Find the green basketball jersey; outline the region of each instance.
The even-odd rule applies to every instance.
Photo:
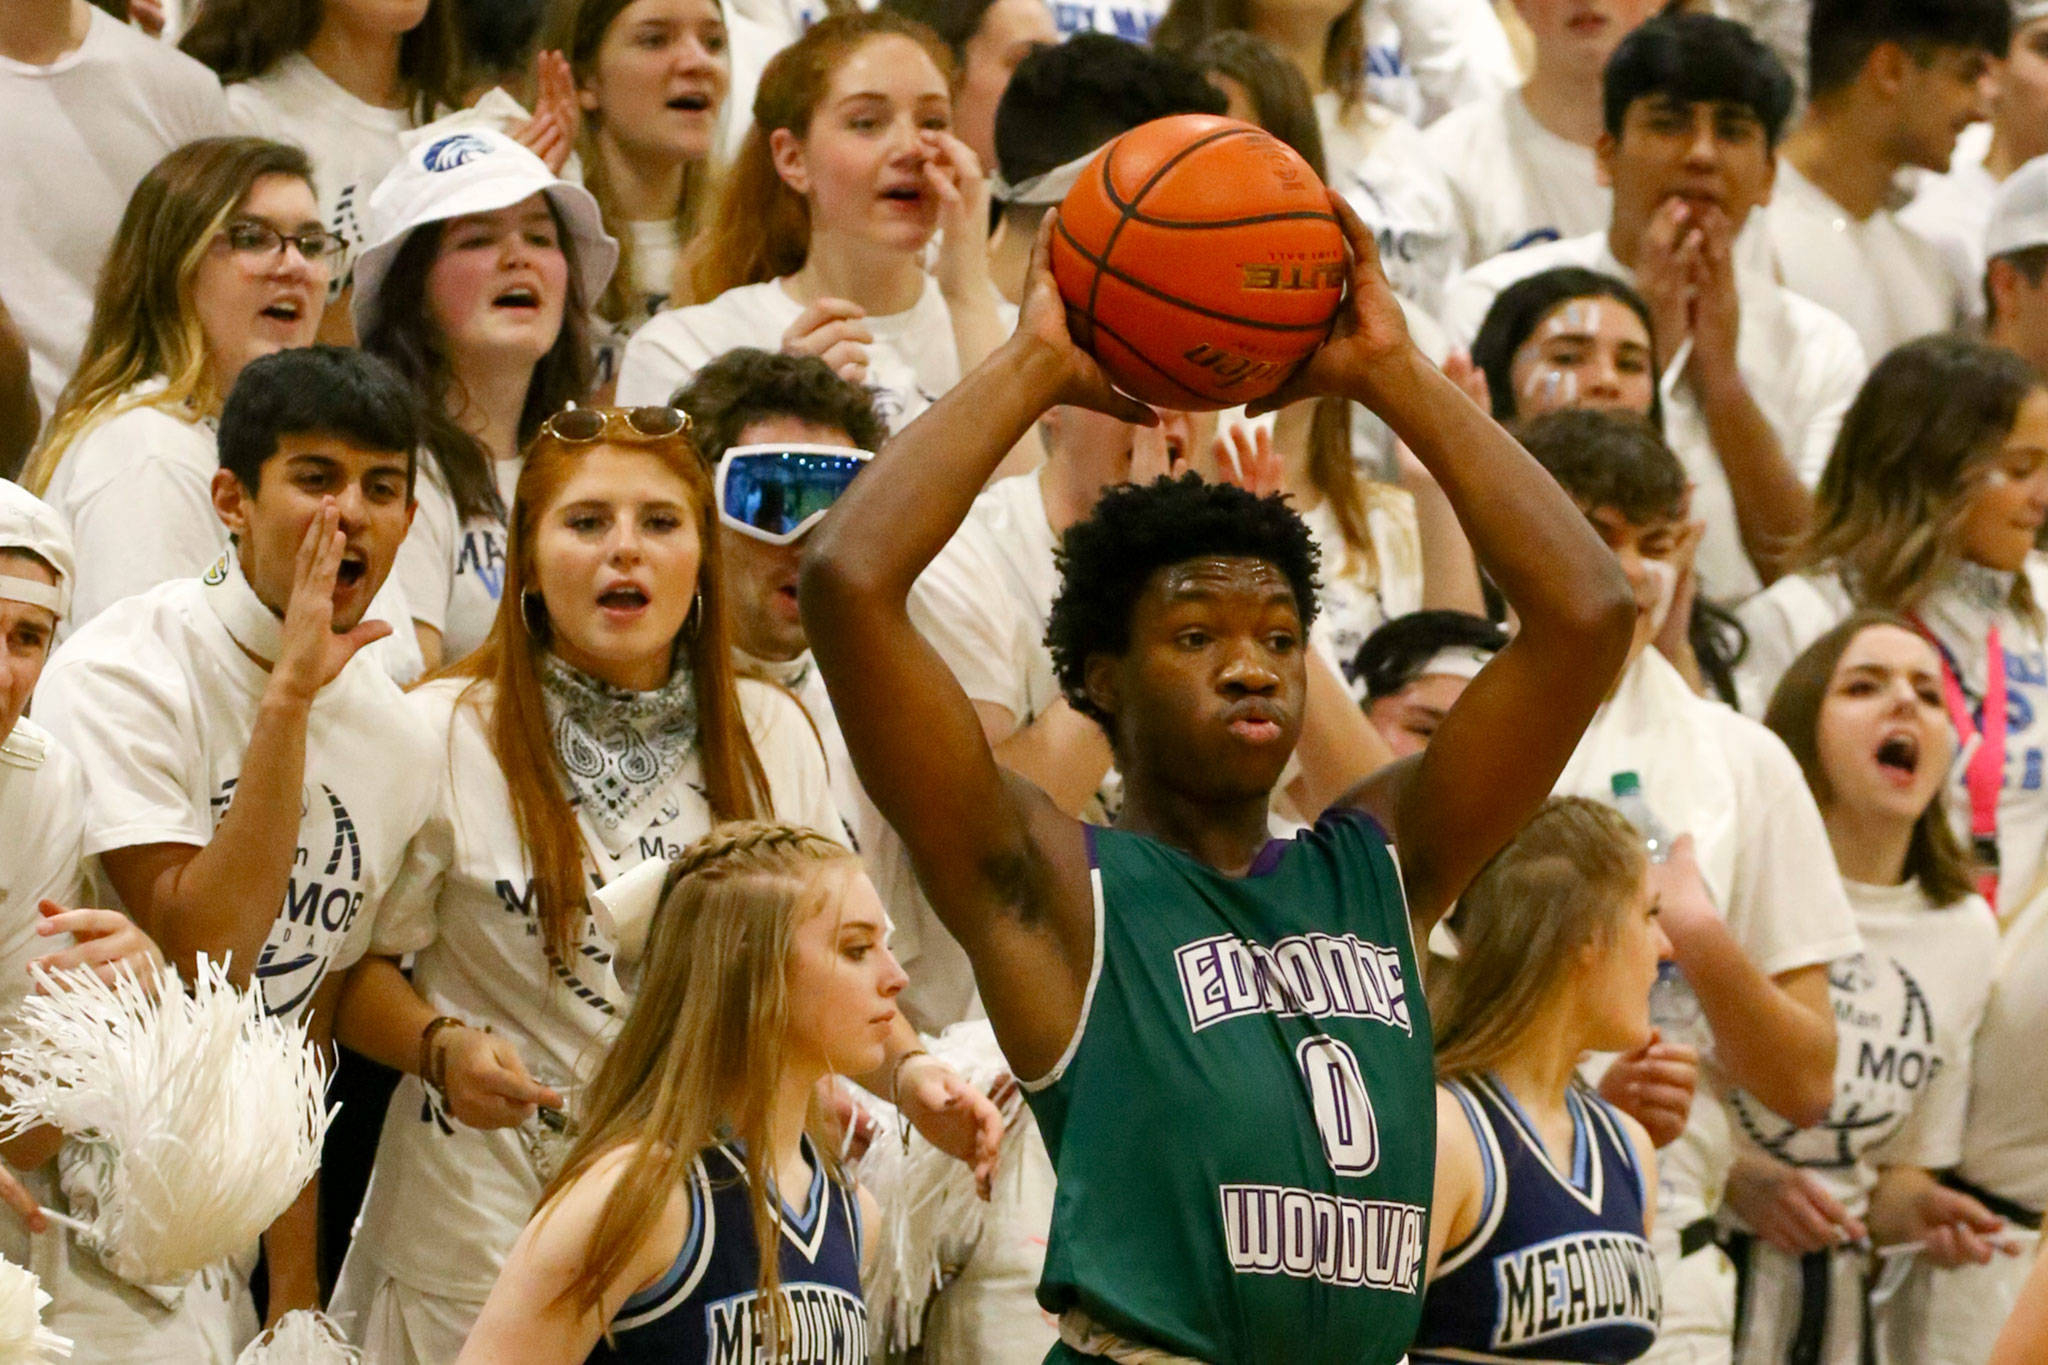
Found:
[[[1058,1175],[1052,1224],[1039,1301],[1054,1314],[1074,1306],[1131,1340],[1216,1364],[1381,1365],[1401,1358],[1419,1322],[1435,1151],[1431,1035],[1397,870],[1375,822],[1358,812],[1336,812],[1292,841],[1271,843],[1246,876],[1233,879],[1158,841],[1110,829],[1090,829],[1097,930],[1095,969],[1078,1033],[1065,1058],[1029,1095]],[[1061,1346],[1052,1359],[1080,1359]]]

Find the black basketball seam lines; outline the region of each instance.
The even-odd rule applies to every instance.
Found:
[[[1098,330],[1104,335],[1114,340],[1131,356],[1183,395],[1204,403],[1212,403],[1217,401],[1208,395],[1200,394],[1147,357],[1132,343],[1115,330],[1097,323]]]
[[[1177,164],[1197,150],[1221,139],[1252,134],[1270,137],[1259,130],[1238,126],[1219,129],[1194,141],[1163,162],[1137,190],[1129,203],[1125,203],[1117,193],[1111,172],[1117,142],[1113,142],[1102,158],[1101,173],[1105,198],[1119,210],[1119,220],[1105,239],[1095,277],[1091,282],[1085,314],[1091,337],[1097,325],[1095,308],[1104,269],[1117,239],[1133,215],[1134,206]],[[1084,257],[1095,259],[1067,232],[1069,243]]]
[[[1089,321],[1091,327],[1098,325],[1093,315],[1094,301],[1103,275],[1112,276],[1129,287],[1194,314],[1258,330],[1281,333],[1321,332],[1329,330],[1330,322],[1293,324],[1272,322],[1244,317],[1206,308],[1149,285],[1114,267],[1084,248],[1068,234],[1068,242],[1075,252],[1096,267],[1096,278],[1091,284]]]

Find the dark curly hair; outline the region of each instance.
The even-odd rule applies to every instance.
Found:
[[[1142,485],[1119,485],[1105,491],[1090,516],[1066,530],[1056,559],[1063,579],[1049,616],[1046,637],[1058,682],[1070,705],[1108,729],[1112,720],[1085,695],[1085,670],[1092,654],[1121,654],[1130,647],[1131,619],[1138,598],[1157,570],[1201,557],[1251,557],[1274,564],[1291,584],[1305,632],[1317,612],[1318,551],[1306,525],[1279,494],[1259,497],[1235,486],[1208,482],[1191,473]]]

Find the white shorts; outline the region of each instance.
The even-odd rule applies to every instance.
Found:
[[[353,1253],[345,1260],[328,1312],[362,1353],[365,1365],[454,1365],[484,1303],[437,1297],[418,1292],[388,1276],[368,1257]]]
[[[1738,1365],[1779,1365],[1788,1359],[1804,1315],[1814,1314],[1816,1323],[1823,1324],[1818,1360],[1824,1365],[1862,1365],[1866,1296],[1865,1253],[1845,1248],[1828,1253],[1823,1301],[1808,1305],[1804,1262],[1757,1239],[1750,1242],[1735,1355]]]
[[[1055,1187],[1054,1173],[1037,1124],[1026,1109],[1016,1121],[1021,1148],[1013,1169],[1006,1169],[991,1193],[980,1237],[960,1274],[935,1295],[926,1312],[922,1344],[925,1360],[932,1365],[1039,1365],[1059,1338],[1058,1323],[1036,1303],[1035,1291],[1042,1274]]]
[[[1638,1359],[1637,1365],[1732,1365],[1736,1276],[1731,1261],[1717,1245],[1710,1245],[1682,1258],[1678,1254],[1677,1231],[1666,1232],[1661,1223],[1653,1239],[1662,1285],[1662,1328],[1650,1350]]]
[[[1984,1365],[2028,1275],[2040,1241],[2040,1234],[2012,1227],[2007,1234],[2023,1247],[2019,1256],[1999,1256],[1987,1265],[1947,1269],[1920,1260],[1907,1271],[1897,1292],[1876,1310],[1875,1325],[1880,1365]]]

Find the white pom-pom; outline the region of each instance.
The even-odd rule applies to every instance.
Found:
[[[189,993],[169,967],[147,982],[125,974],[111,988],[87,969],[35,974],[47,992],[26,1000],[0,1063],[0,1082],[10,1099],[0,1106],[0,1138],[50,1123],[74,1139],[65,1185],[84,1236],[114,1273],[139,1285],[178,1285],[200,1270],[251,1246],[315,1176],[328,1119],[322,1069],[301,1025],[265,1016],[259,994],[233,988],[224,965],[202,958]]]
[[[323,1314],[308,1310],[296,1310],[286,1314],[268,1331],[250,1343],[237,1358],[236,1365],[360,1365],[362,1354],[349,1345],[339,1327]]]
[[[859,1179],[878,1202],[881,1226],[868,1230],[877,1247],[863,1285],[878,1348],[900,1353],[920,1344],[926,1306],[933,1295],[957,1274],[981,1240],[988,1206],[977,1194],[972,1169],[912,1130],[906,1147],[902,1139],[905,1121],[895,1109],[862,1093],[857,1100],[877,1118],[880,1131],[856,1166]],[[986,1092],[1009,1070],[986,1021],[972,1021],[951,1027],[930,1046],[934,1055],[951,1065],[969,1085]],[[1006,1135],[998,1165],[998,1182],[1019,1156],[1019,1143]],[[1005,1119],[1013,1117],[1020,1100],[1013,1098]]]
[[[71,1357],[74,1348],[71,1340],[43,1326],[41,1312],[51,1301],[51,1296],[41,1288],[37,1275],[0,1257],[0,1365],[42,1365]]]

